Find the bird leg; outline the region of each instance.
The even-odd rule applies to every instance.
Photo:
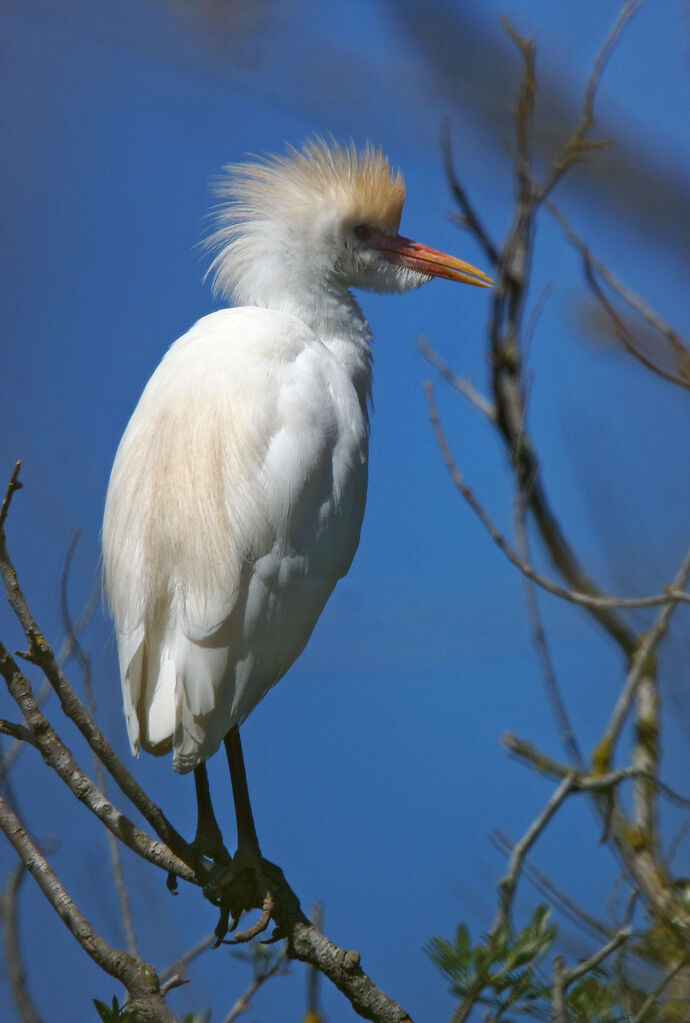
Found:
[[[226,866],[231,863],[231,857],[224,845],[223,838],[213,810],[210,794],[206,764],[202,763],[194,769],[194,777],[198,810],[196,834],[192,844],[195,851],[199,856],[211,859],[215,864]]]
[[[268,927],[274,907],[274,899],[271,886],[268,880],[257,837],[249,796],[243,756],[238,727],[234,726],[224,739],[232,786],[237,827],[237,850],[233,858],[232,869],[233,879],[227,892],[220,897],[220,918],[216,930],[217,944],[248,942]],[[237,926],[241,913],[252,908],[262,908],[261,916],[255,924],[234,936],[230,942],[223,942],[225,933]]]
[[[237,852],[244,858],[260,862],[262,858],[257,837],[249,796],[243,755],[238,726],[234,725],[227,734],[224,740],[231,780],[235,810],[237,829]]]

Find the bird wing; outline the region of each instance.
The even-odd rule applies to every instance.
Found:
[[[103,533],[105,581],[117,629],[122,682],[130,741],[159,753],[174,745],[174,767],[186,771],[213,752],[233,723],[242,720],[301,652],[337,579],[347,571],[358,542],[366,488],[367,416],[342,368],[304,323],[285,313],[249,308],[221,311],[203,319],[173,345],[147,385],[118,449],[109,487]]]

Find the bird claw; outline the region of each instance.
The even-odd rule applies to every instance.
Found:
[[[215,930],[216,941],[213,947],[217,947],[221,944],[239,944],[249,942],[268,928],[275,905],[275,899],[261,859],[248,858],[235,856],[234,864],[217,883],[205,886],[203,890],[207,899],[220,908],[220,914]],[[263,911],[255,924],[227,939],[226,935],[235,931],[242,914],[254,908],[259,908]],[[271,941],[280,939],[272,937]]]
[[[269,888],[265,895],[263,904],[262,913],[260,917],[256,923],[243,931],[237,933],[233,938],[223,941],[222,944],[235,945],[249,942],[266,930],[270,922],[275,903],[271,890]]]
[[[275,927],[271,935],[267,938],[262,939],[261,944],[264,945],[271,945],[287,938],[288,934],[279,927]]]

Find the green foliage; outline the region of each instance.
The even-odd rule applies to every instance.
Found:
[[[593,970],[584,977],[570,989],[566,1003],[570,1018],[575,1023],[619,1023],[627,1018],[621,1012],[617,986],[613,984],[606,973],[601,970]]]
[[[113,995],[111,1006],[97,999],[92,1000],[103,1023],[137,1023],[138,1015],[136,1011],[129,1010],[124,1006],[119,1006],[118,999]],[[196,1014],[192,1013],[184,1016],[182,1023],[207,1023],[210,1018],[210,1013],[202,1014]]]
[[[556,935],[556,927],[549,925],[550,909],[540,904],[527,926],[513,936],[507,923],[503,924],[494,935],[473,946],[468,928],[462,923],[457,929],[454,942],[434,937],[426,950],[431,959],[451,983],[451,991],[461,999],[490,1005],[495,1011],[495,1018],[505,1019],[504,1014],[509,1008],[518,1008],[518,1004],[548,998],[549,990],[539,978],[537,968],[551,949]]]
[[[474,946],[467,925],[462,924],[457,928],[454,941],[434,937],[425,951],[450,982],[450,990],[468,1007],[475,1004],[489,1006],[492,1012],[484,1018],[492,1023],[511,1023],[506,1013],[519,1013],[531,1019],[552,1020],[552,990],[550,981],[544,983],[537,970],[553,947],[557,928],[549,925],[549,908],[541,904],[536,910],[530,922],[514,936],[506,924]],[[656,998],[647,1001],[647,993],[624,977],[598,966],[568,988],[565,1003],[568,1023],[624,1023],[646,1006],[639,1023],[660,1023],[667,1020],[671,1023],[690,1018],[684,1014],[677,1014],[673,999],[663,1004]]]
[[[97,999],[93,999],[94,1004],[101,1020],[105,1023],[136,1023],[138,1014],[119,1006],[117,997],[113,996],[111,1006]]]

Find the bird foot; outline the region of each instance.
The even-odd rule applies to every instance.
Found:
[[[237,944],[249,942],[268,929],[275,906],[275,898],[269,876],[272,865],[263,859],[257,850],[238,850],[229,866],[220,875],[204,888],[204,893],[220,910],[219,920],[215,929],[216,941],[214,947],[224,944]],[[254,924],[228,938],[227,934],[235,930],[243,913],[259,908],[262,914]],[[275,935],[269,940],[277,940]]]

